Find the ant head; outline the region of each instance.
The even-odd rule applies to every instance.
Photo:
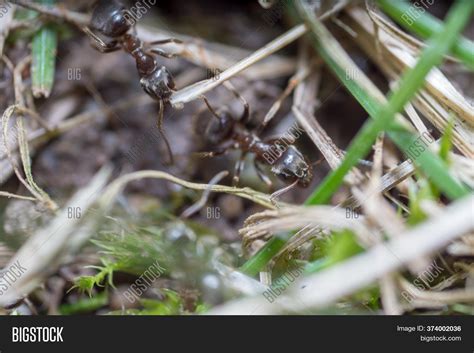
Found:
[[[170,97],[172,93],[175,88],[174,80],[171,74],[166,68],[167,67],[162,66],[161,68],[156,68],[149,74],[143,75],[140,81],[141,84],[146,93],[153,99],[158,100],[166,100]]]
[[[302,187],[307,187],[311,182],[313,178],[313,174],[311,166],[301,152],[294,146],[290,145],[274,163],[271,169],[276,175],[286,182],[293,182],[298,180],[298,184]]]
[[[99,0],[96,5],[92,13],[91,26],[92,27],[106,36],[112,38],[120,37],[127,33],[131,27],[131,23],[127,17],[126,9],[121,2],[117,1],[103,0]]]
[[[217,144],[222,142],[229,138],[232,132],[234,125],[234,120],[231,114],[228,109],[224,109],[217,110],[218,119],[213,116],[209,122],[206,129],[205,134],[207,141],[212,144]]]

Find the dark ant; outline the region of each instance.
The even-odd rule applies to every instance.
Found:
[[[227,108],[215,110],[211,105],[207,98],[203,97],[205,103],[212,114],[216,119],[212,118],[207,125],[205,132],[205,139],[211,144],[217,146],[217,149],[211,152],[199,153],[204,157],[212,157],[226,153],[228,149],[233,148],[241,150],[241,156],[236,164],[233,181],[234,185],[238,184],[246,155],[251,152],[255,155],[254,164],[258,175],[265,183],[271,187],[272,183],[269,179],[263,172],[261,165],[267,165],[271,167],[271,171],[286,183],[292,184],[277,193],[279,194],[296,185],[303,187],[307,187],[311,182],[313,177],[312,166],[295,145],[289,145],[274,161],[268,158],[274,148],[274,143],[279,139],[271,139],[263,141],[246,127],[250,119],[250,109],[248,103],[230,84],[224,85],[243,103],[244,109],[242,114],[239,119],[235,119]]]
[[[164,107],[175,88],[175,84],[172,76],[165,66],[160,66],[156,60],[154,54],[162,56],[166,58],[174,58],[176,54],[166,52],[160,49],[148,47],[155,45],[161,45],[171,43],[182,43],[182,41],[172,38],[144,43],[134,34],[129,33],[131,29],[135,32],[134,26],[130,22],[126,7],[119,0],[98,0],[93,9],[91,21],[89,27],[83,28],[84,32],[93,40],[94,47],[102,53],[107,53],[123,49],[135,59],[141,85],[145,92],[153,99],[159,102],[158,126],[160,133],[164,140],[168,151],[170,164],[173,164],[173,154],[168,140],[165,135],[163,127]],[[104,42],[94,31],[98,32],[110,40],[108,43]]]

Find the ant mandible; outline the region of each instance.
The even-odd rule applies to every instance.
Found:
[[[251,131],[247,127],[250,117],[250,110],[249,105],[245,99],[229,84],[224,84],[242,103],[244,107],[243,112],[239,118],[235,119],[228,109],[221,108],[216,111],[211,105],[209,101],[206,97],[202,97],[213,117],[209,122],[205,131],[205,137],[208,143],[216,146],[216,150],[199,154],[204,157],[212,157],[226,153],[230,148],[239,149],[242,153],[235,167],[233,182],[234,186],[238,184],[241,172],[244,166],[245,157],[249,153],[255,154],[254,165],[258,175],[265,183],[271,187],[272,183],[262,170],[261,165],[266,165],[271,167],[271,171],[286,183],[291,185],[276,193],[280,194],[297,185],[303,187],[307,187],[311,182],[313,178],[312,166],[300,150],[295,145],[290,145],[273,160],[266,158],[272,150],[277,139],[271,139],[263,141]]]
[[[176,54],[168,53],[163,50],[155,48],[150,48],[150,46],[172,43],[182,43],[182,41],[172,38],[144,43],[137,37],[135,33],[129,33],[131,29],[135,30],[128,16],[126,7],[119,0],[98,0],[93,10],[91,21],[88,27],[83,28],[84,32],[93,40],[94,48],[103,53],[113,52],[122,49],[129,54],[135,59],[137,68],[140,78],[141,86],[148,95],[159,103],[158,128],[160,133],[164,140],[169,154],[169,163],[173,164],[173,154],[168,140],[163,129],[164,107],[175,88],[175,84],[172,76],[165,66],[160,66],[155,58],[154,54],[162,56],[166,58],[174,58]],[[110,40],[108,43],[104,42],[94,31],[98,32]]]

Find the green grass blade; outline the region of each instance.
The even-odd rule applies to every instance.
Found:
[[[37,98],[43,97],[47,98],[51,93],[54,83],[56,61],[57,45],[57,32],[52,24],[44,24],[41,28],[33,37],[32,50],[32,89],[33,95]],[[56,0],[37,0],[37,2],[43,5],[53,5]]]
[[[425,39],[427,39],[442,31],[444,26],[442,22],[428,13],[424,8],[418,9],[414,8],[413,5],[405,1],[378,0],[378,3],[381,9],[400,25],[407,30]],[[452,54],[466,65],[469,69],[474,70],[474,42],[460,36],[455,42],[451,50]]]
[[[241,266],[240,271],[252,277],[258,274],[265,265],[282,249],[286,242],[283,238],[277,236],[273,236],[258,253]]]

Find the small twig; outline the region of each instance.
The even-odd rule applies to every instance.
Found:
[[[30,197],[19,195],[14,194],[7,192],[0,191],[0,197],[13,198],[22,200],[33,201],[37,201],[37,199],[33,197]]]
[[[270,122],[280,109],[283,102],[293,91],[299,84],[307,78],[311,71],[311,66],[309,65],[299,69],[289,80],[287,86],[277,99],[273,104],[267,114],[266,114],[262,123],[262,127],[266,126]]]
[[[332,169],[336,169],[339,165],[344,157],[343,151],[339,149],[319,123],[317,119],[314,115],[315,100],[319,91],[318,87],[320,82],[321,76],[320,69],[311,75],[305,80],[298,83],[295,90],[292,111],[299,125],[303,127],[308,135],[321,153]],[[310,66],[310,57],[308,44],[306,42],[300,54],[298,65],[298,70],[300,73],[309,70]],[[363,179],[362,174],[355,167],[349,174],[346,179],[350,183],[356,183]]]
[[[243,188],[239,188],[220,185],[216,185],[202,184],[185,181],[170,174],[160,171],[146,170],[127,174],[117,179],[107,187],[100,200],[101,205],[105,208],[111,205],[119,192],[130,182],[137,180],[149,178],[158,179],[163,179],[188,188],[205,191],[205,190],[209,189],[214,192],[220,192],[235,195],[250,200],[267,208],[272,209],[277,208],[272,203],[269,195],[256,191],[248,187]],[[279,208],[289,204],[279,203]]]
[[[308,31],[305,25],[298,25],[272,41],[260,49],[256,51],[233,66],[219,74],[218,79],[211,78],[194,84],[184,88],[174,93],[170,98],[170,103],[174,106],[180,106],[185,103],[187,103],[200,97],[209,91],[223,83],[225,81],[233,77],[254,64],[274,53],[295,41]]]
[[[31,170],[31,161],[24,123],[22,114],[20,113],[16,119],[16,129],[18,140],[18,145],[20,149],[20,155],[26,180],[24,180],[16,167],[16,163],[9,149],[8,141],[8,125],[10,117],[12,116],[18,106],[25,106],[25,101],[23,95],[23,88],[22,73],[31,60],[31,56],[27,56],[18,63],[14,70],[14,74],[15,104],[12,109],[6,109],[10,113],[5,113],[2,118],[4,142],[8,157],[17,176],[22,183],[37,199],[45,204],[50,210],[57,210],[58,207],[48,194],[37,185],[33,178]]]
[[[173,106],[180,107],[185,103],[197,99],[209,91],[263,59],[274,53],[295,41],[306,33],[308,29],[305,24],[301,24],[294,27],[282,35],[278,37],[263,47],[256,51],[233,66],[222,72],[217,80],[213,79],[208,79],[182,89],[174,93],[170,98],[170,102]],[[329,10],[317,18],[322,21],[332,16],[349,4],[348,0],[341,0]]]
[[[213,177],[209,182],[209,187],[204,191],[200,200],[185,210],[181,215],[182,218],[188,218],[203,208],[207,202],[210,194],[212,190],[212,186],[216,185],[219,181],[226,177],[229,173],[228,171],[222,171]]]
[[[26,107],[22,106],[18,106],[17,108],[16,106],[16,111],[20,113],[25,113],[29,115],[34,120],[43,128],[48,132],[50,132],[53,130],[43,118],[35,111]]]

